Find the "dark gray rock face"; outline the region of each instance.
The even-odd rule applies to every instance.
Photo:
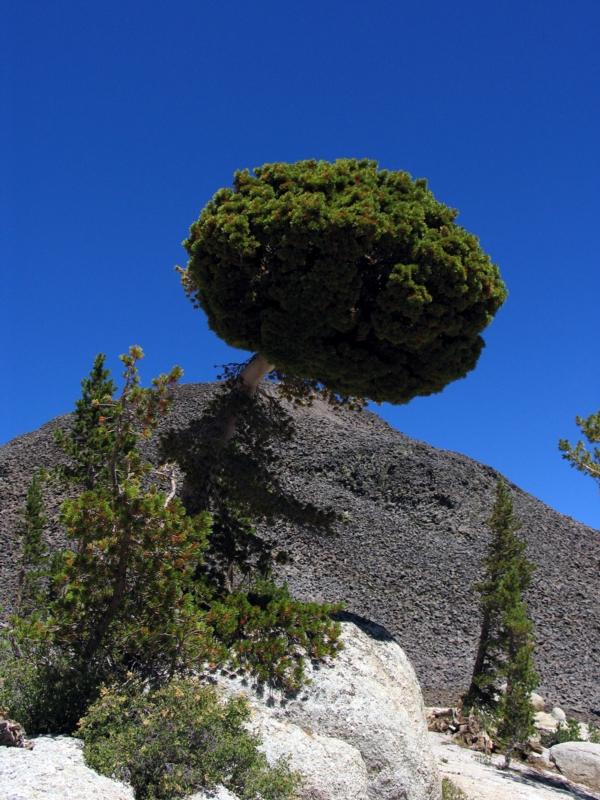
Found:
[[[389,628],[411,658],[429,703],[445,703],[456,699],[468,684],[479,630],[478,601],[471,588],[478,578],[490,535],[485,523],[493,502],[497,472],[462,455],[438,450],[404,436],[373,414],[333,410],[319,401],[310,408],[292,409],[298,432],[295,440],[285,446],[282,481],[301,498],[344,513],[346,520],[331,536],[281,522],[262,531],[289,551],[293,560],[282,571],[296,595],[306,599],[345,600],[348,610]],[[560,514],[513,486],[515,507],[523,523],[529,556],[537,567],[529,599],[537,636],[537,665],[541,680],[540,693],[569,712],[597,719],[600,714],[600,533]],[[65,422],[63,417],[0,448],[0,603],[11,603],[18,546],[13,531],[32,471],[38,466],[50,466],[59,457],[52,440],[52,428]],[[196,418],[211,392],[211,385],[184,385],[177,390],[168,426],[181,430]],[[60,530],[54,521],[49,536],[59,542]],[[59,497],[51,500],[51,513],[57,514]]]

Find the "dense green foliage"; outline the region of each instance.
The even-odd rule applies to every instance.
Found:
[[[291,597],[286,587],[278,587],[272,581],[264,580],[255,583],[248,592],[237,591],[224,596],[222,600],[213,603],[207,618],[215,633],[216,638],[227,646],[233,665],[249,671],[262,681],[289,691],[297,690],[305,680],[305,657],[317,660],[336,654],[341,647],[339,626],[330,616],[341,610],[341,606],[298,601]]]
[[[250,715],[246,702],[241,697],[224,701],[213,687],[201,685],[197,679],[176,679],[156,691],[144,691],[135,683],[104,691],[81,722],[79,733],[84,742],[84,753],[87,763],[100,773],[131,783],[137,800],[176,800],[203,788],[210,789],[221,783],[243,800],[286,800],[296,796],[295,790],[299,783],[297,776],[291,773],[283,761],[269,768],[265,756],[257,750],[258,740],[243,728]]]
[[[496,711],[502,682],[509,679],[509,671],[518,667],[513,663],[519,651],[519,669],[523,669],[525,657],[521,647],[527,649],[531,643],[531,625],[528,621],[523,596],[530,584],[533,568],[525,553],[525,542],[516,534],[521,525],[515,514],[509,490],[504,480],[499,480],[496,489],[496,499],[488,524],[493,533],[492,539],[486,560],[483,580],[476,586],[480,596],[482,616],[481,632],[471,684],[464,700],[464,707]]]
[[[313,161],[268,164],[253,171],[236,172],[233,187],[219,190],[205,207],[184,244],[190,256],[183,278],[187,292],[206,313],[212,329],[232,346],[260,352],[280,373],[321,384],[336,395],[365,397],[378,401],[406,402],[413,397],[441,391],[448,382],[462,377],[475,366],[483,345],[480,335],[507,295],[498,271],[473,236],[455,223],[457,212],[437,201],[423,180],[413,181],[407,173],[379,170],[375,161],[342,159],[333,162]]]
[[[176,675],[231,662],[253,673],[258,680],[283,689],[297,689],[303,679],[303,659],[335,655],[339,647],[339,626],[330,616],[338,607],[299,602],[267,578],[268,568],[257,571],[263,579],[256,584],[257,565],[251,563],[241,571],[247,580],[244,589],[218,582],[204,561],[212,520],[206,511],[190,514],[176,495],[176,470],[169,463],[155,469],[141,454],[139,442],[150,435],[170,406],[170,389],[180,376],[178,368],[154,381],[152,389],[141,389],[137,368],[142,351],[134,346],[122,359],[125,365],[123,388],[119,396],[104,367],[104,356],[97,357],[70,425],[58,434],[56,439],[69,458],[59,475],[67,481],[73,495],[61,505],[61,518],[68,546],[52,558],[46,556],[42,533],[45,522],[38,476],[29,489],[21,529],[23,537],[20,604],[0,642],[0,703],[32,733],[70,731],[103,685],[135,678],[159,687]]]
[[[13,631],[0,637],[0,712],[20,723],[30,735],[68,731],[72,730],[75,722],[80,716],[93,687],[86,683],[83,675],[74,673],[68,660],[55,648],[31,636],[26,639],[20,635],[17,642]]]
[[[555,731],[542,737],[542,742],[545,747],[549,748],[557,744],[572,741],[576,742],[582,740],[580,725],[578,721],[574,719],[570,719],[565,722],[559,723]]]
[[[574,446],[566,439],[560,440],[559,446],[564,458],[570,462],[573,467],[595,479],[600,483],[600,410],[586,418],[576,417],[576,422],[587,441],[580,440]]]

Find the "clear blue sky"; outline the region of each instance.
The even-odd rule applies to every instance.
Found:
[[[592,481],[562,462],[556,444],[560,436],[576,437],[575,414],[587,415],[600,407],[599,339],[600,5],[595,0],[563,2],[374,2],[337,1],[176,2],[21,0],[6,8],[0,42],[8,68],[2,87],[2,241],[2,442],[71,409],[95,352],[107,352],[114,367],[117,355],[135,341],[146,349],[145,378],[180,362],[188,382],[212,379],[217,365],[240,357],[215,337],[181,292],[173,266],[186,258],[180,244],[190,224],[217,187],[228,184],[235,168],[303,158],[371,157],[385,167],[427,177],[436,197],[461,210],[460,222],[475,233],[500,266],[511,297],[486,334],[487,347],[475,372],[437,396],[378,411],[398,429],[438,446],[463,452],[503,471],[511,479],[562,512],[600,528],[600,494]]]

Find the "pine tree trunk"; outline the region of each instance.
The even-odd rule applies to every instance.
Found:
[[[111,599],[100,619],[92,631],[83,651],[83,658],[87,661],[97,652],[111,624],[119,612],[126,592],[131,540],[132,536],[131,529],[120,533],[119,554]]]
[[[256,353],[250,360],[239,375],[240,384],[239,388],[251,398],[255,395],[261,380],[274,368],[261,353]],[[222,446],[226,446],[234,436],[237,428],[237,415],[233,414],[226,421],[222,442]]]

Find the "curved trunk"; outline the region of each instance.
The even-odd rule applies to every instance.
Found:
[[[254,395],[261,380],[270,372],[274,369],[274,365],[270,364],[262,354],[256,353],[246,365],[240,374],[240,378],[244,389],[250,396]]]
[[[261,380],[274,368],[261,353],[256,353],[245,366],[239,376],[240,383],[239,388],[251,398],[255,395]],[[227,420],[223,436],[222,444],[225,445],[232,439],[235,434],[237,423],[237,415],[231,415]]]

